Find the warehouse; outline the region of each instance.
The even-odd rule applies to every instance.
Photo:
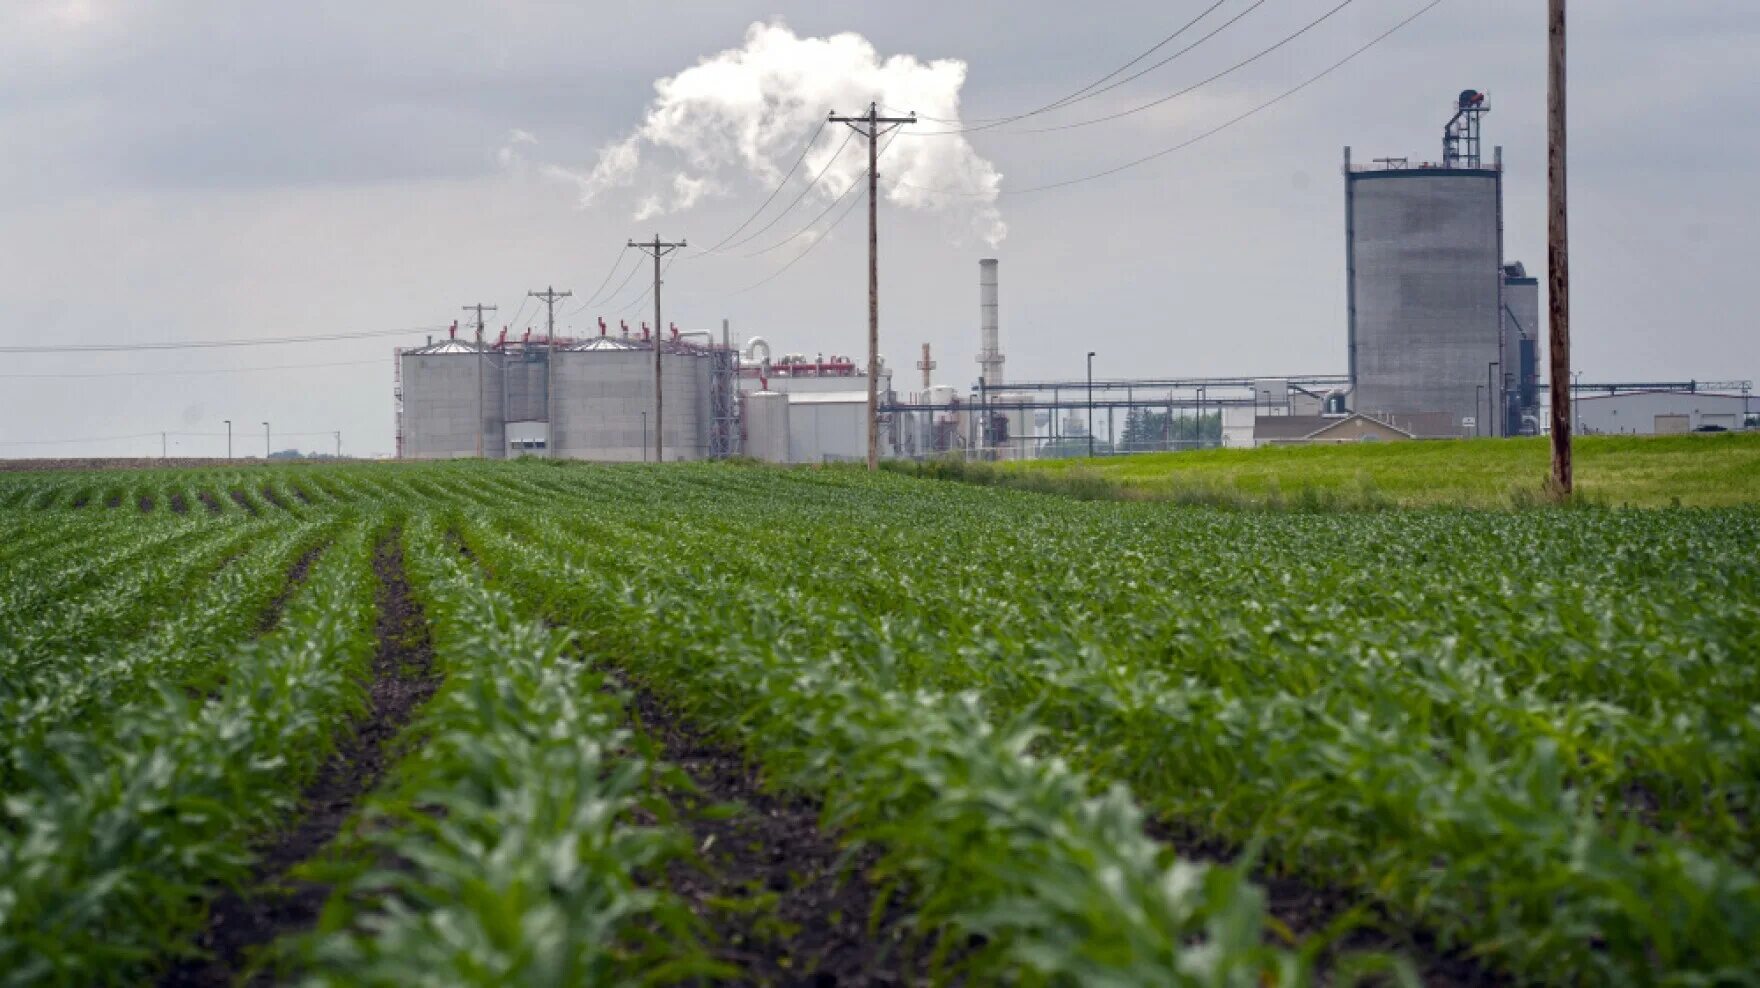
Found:
[[[1743,428],[1751,413],[1750,396],[1744,393],[1691,390],[1641,390],[1604,394],[1590,393],[1586,390],[1577,394],[1573,403],[1578,433],[1589,435],[1639,435],[1676,434],[1701,431],[1735,431]]]

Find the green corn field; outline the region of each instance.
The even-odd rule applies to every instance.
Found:
[[[1268,510],[1147,500],[1097,500],[889,473],[708,464],[604,466],[527,461],[0,473],[0,985],[230,984],[399,985],[802,984],[1236,985],[1541,983],[1696,986],[1760,982],[1760,507]]]

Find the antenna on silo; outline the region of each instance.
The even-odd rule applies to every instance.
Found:
[[[1443,167],[1477,169],[1481,167],[1481,116],[1490,110],[1484,93],[1469,89],[1461,92],[1457,100],[1456,112],[1445,127],[1443,142]]]

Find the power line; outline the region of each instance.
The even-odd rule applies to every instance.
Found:
[[[601,294],[621,266],[623,258],[628,255],[629,248],[625,247],[614,259],[614,263],[608,270],[601,282],[591,295],[584,297],[581,303],[564,314],[565,318],[571,317],[599,301]],[[621,283],[617,291],[622,291]]]
[[[997,194],[1003,196],[1026,195],[1081,184],[1116,174],[1193,146],[1282,102],[1322,80],[1441,4],[1445,0],[1431,0],[1424,6],[1340,59],[1289,89],[1216,126],[1182,142],[1101,171],[1068,179],[1020,189],[1001,189]],[[899,184],[927,191],[982,199],[988,193],[975,193],[952,188],[913,186],[900,182]]]
[[[727,293],[727,298],[745,294],[775,280],[828,239],[831,234],[863,199],[855,197],[822,233],[811,241],[807,247],[776,271],[754,283]],[[833,208],[860,185],[869,172],[865,170],[828,209]],[[877,152],[876,158],[882,157],[897,139],[899,133],[895,130]],[[806,232],[826,214],[822,213],[814,221],[797,233],[796,237]]]
[[[1099,88],[1094,88],[1098,83],[1055,103],[1012,117],[972,127],[961,127],[949,130],[921,132],[921,136],[939,136],[988,131],[1018,120],[1061,109],[1098,96],[1124,85],[1172,62],[1207,42],[1263,5],[1267,0],[1255,0],[1249,6],[1185,47],[1137,72]],[[1156,46],[1151,52],[1173,40],[1221,6],[1219,1],[1205,10]],[[1024,130],[1005,133],[1029,133],[1038,131]]]
[[[935,123],[953,124],[975,123],[998,125],[1046,112],[1097,94],[1090,92],[1176,39],[1229,0],[1217,0],[1208,7],[1182,26],[1124,64],[1084,87],[1043,106],[1017,114],[987,118],[950,119],[925,116],[920,118]],[[1169,61],[1165,60],[1152,66],[1150,70]],[[1129,77],[1134,79],[1143,73]]]
[[[379,330],[297,336],[238,339],[151,342],[142,343],[68,344],[40,344],[0,346],[0,353],[56,353],[121,352],[238,347],[336,341],[340,340],[423,334],[449,329],[444,325],[388,330]]]
[[[235,368],[215,368],[180,370],[105,372],[37,373],[10,373],[0,374],[0,379],[76,379],[99,378],[188,376],[311,369],[350,366],[384,365],[383,359],[271,365]]]
[[[820,182],[833,165],[841,158],[843,152],[855,135],[852,131],[846,135],[843,141],[815,176],[790,203],[785,209],[776,214],[771,220],[745,237],[731,244],[721,245],[721,249],[681,255],[686,259],[695,259],[705,256],[720,256],[755,239],[775,226],[781,219],[789,214]],[[755,256],[750,253],[740,256]],[[770,248],[756,252],[763,253]]]
[[[156,437],[193,438],[223,438],[229,434],[222,432],[182,432],[162,430],[151,432],[117,436],[71,438],[73,439],[0,440],[0,446],[70,445],[90,443],[126,441]],[[314,436],[334,436],[334,430],[323,431],[293,432],[276,432],[277,436],[307,437]]]
[[[800,154],[762,204],[744,221],[724,238],[700,253],[714,253],[753,222],[776,198],[804,161],[829,123],[829,120],[822,120],[807,140]]]
[[[1231,74],[1282,48],[1312,30],[1350,5],[1355,0],[1343,0],[1337,5],[1274,44],[1196,83],[1170,94],[1128,109],[1085,120],[1051,126],[1018,130],[1011,133],[1047,133],[1081,128],[1126,117],[1170,102]]]

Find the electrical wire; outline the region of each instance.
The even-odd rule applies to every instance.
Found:
[[[775,272],[756,282],[728,293],[728,297],[738,296],[754,290],[778,278],[829,238],[830,235],[854,209],[863,197],[858,196],[850,202],[829,226],[804,249]],[[899,132],[895,130],[880,149],[876,153],[876,161],[883,157],[897,138]],[[861,186],[863,181],[869,174],[869,169],[864,169],[863,173],[843,195],[848,196],[849,191]],[[832,205],[843,199],[842,195]],[[817,223],[818,217],[812,222]]]
[[[1107,177],[1186,149],[1236,125],[1288,99],[1327,77],[1441,4],[1445,0],[1431,0],[1426,4],[1391,27],[1320,71],[1281,93],[1216,126],[1182,142],[1101,171],[1073,178],[1020,189],[1002,189],[997,194],[1003,196],[1024,195],[1072,186]],[[975,198],[985,198],[989,193],[976,193],[950,188],[911,186],[922,190]]]
[[[69,379],[190,376],[326,368],[350,366],[383,365],[384,359],[344,361],[298,364],[270,365],[236,368],[214,368],[183,370],[105,372],[34,373],[0,373],[0,379]]]
[[[968,118],[964,120],[923,116],[919,118],[930,122],[956,125],[970,123],[998,125],[1053,110],[1088,97],[1091,91],[1178,38],[1193,26],[1229,0],[1217,0],[1208,7],[1182,26],[1124,64],[1084,87],[1043,106],[1017,114],[987,118]],[[1163,60],[1151,69],[1167,62]],[[1133,79],[1143,74],[1139,72]]]
[[[621,266],[623,260],[628,254],[630,248],[626,244],[614,260],[613,265],[609,268],[601,282],[591,295],[583,299],[575,306],[563,314],[563,318],[570,318],[578,314],[599,301],[602,293]],[[621,283],[617,291],[622,291]]]
[[[224,438],[229,434],[225,432],[199,432],[156,431],[119,436],[86,437],[67,439],[0,440],[0,446],[22,446],[67,445],[135,440],[158,437],[175,438]],[[280,437],[334,436],[336,429],[325,431],[285,432],[276,431],[274,435]]]
[[[915,131],[912,136],[923,137],[944,136],[989,131],[1019,120],[1068,107],[1118,88],[1172,62],[1207,42],[1263,5],[1268,0],[1254,0],[1249,6],[1185,47],[1137,72],[1099,88],[1091,87],[1061,101],[1016,116],[974,126],[968,126],[938,131]],[[1162,43],[1172,40],[1206,17],[1221,4],[1217,3],[1199,14]],[[1016,130],[1003,133],[1029,133],[1038,131]]]
[[[775,226],[781,219],[789,214],[820,182],[829,170],[841,157],[843,152],[856,134],[852,129],[825,164],[814,177],[785,209],[775,215],[768,223],[732,244],[721,245],[721,249],[715,250],[712,256],[722,256],[760,236]],[[688,260],[711,255],[709,250],[685,256]]]
[[[0,353],[65,353],[120,352],[220,348],[336,341],[341,340],[422,334],[448,329],[445,325],[387,330],[378,330],[316,335],[241,339],[92,344],[37,344],[0,346]]]
[[[1022,129],[1010,132],[1019,134],[1046,133],[1082,128],[1122,118],[1159,106],[1186,95],[1252,64],[1301,37],[1352,4],[1356,0],[1342,0],[1337,5],[1274,44],[1196,83],[1170,94],[1131,108],[1085,120],[1039,128]]]
[[[704,254],[716,252],[741,232],[762,214],[780,193],[805,160],[830,121],[826,118],[822,120],[805,143],[800,154],[769,195],[751,215],[719,242],[699,252]]]

